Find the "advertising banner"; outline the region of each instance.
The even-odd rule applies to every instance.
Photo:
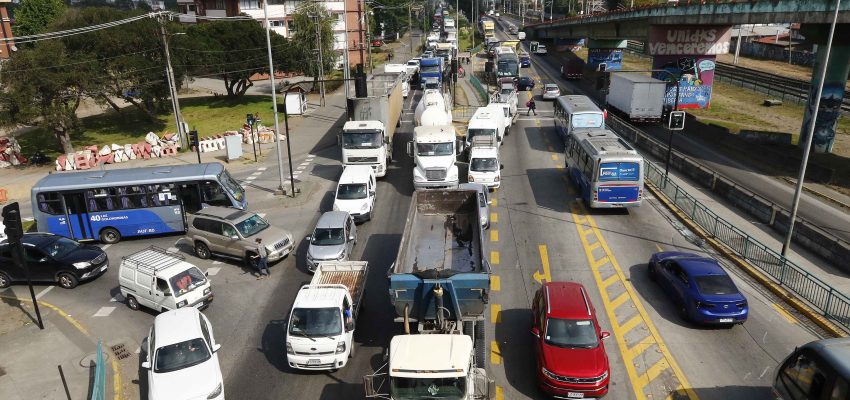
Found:
[[[590,69],[597,70],[599,65],[602,63],[606,63],[606,70],[620,70],[622,66],[623,50],[617,49],[610,49],[588,48],[588,61],[587,63]]]
[[[661,56],[656,55],[653,59],[653,69],[661,69],[669,72],[669,74],[657,72],[653,73],[653,77],[668,82],[665,98],[665,104],[672,107],[675,103],[676,91],[675,80],[679,81],[679,109],[696,108],[707,108],[710,103],[715,66],[716,66],[715,55],[683,55]]]
[[[655,56],[662,55],[713,55],[729,53],[731,33],[731,26],[719,26],[703,25],[687,26],[665,25],[652,25],[650,29],[648,45],[648,53]]]

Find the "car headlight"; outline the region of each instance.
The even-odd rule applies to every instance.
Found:
[[[345,352],[346,348],[346,343],[343,341],[339,341],[336,350],[336,354],[341,354]]]
[[[364,212],[368,210],[368,203],[364,203],[361,207],[361,212]]]
[[[84,269],[90,267],[92,264],[89,262],[75,262],[77,263],[73,263],[73,266],[78,269]]]
[[[342,253],[341,253],[337,259],[339,261],[341,261],[345,259],[346,255],[344,252]]]
[[[496,175],[498,176],[495,176],[494,180],[495,182],[499,182],[500,180],[500,175]]]
[[[558,376],[555,374],[549,371],[544,367],[541,367],[541,370],[544,375],[551,379],[556,380],[557,380]]]
[[[287,354],[291,354],[294,355],[295,353],[293,349],[291,344],[288,342],[286,342],[286,350]]]
[[[307,260],[312,262],[315,259],[308,253],[307,252],[306,258]]]
[[[205,296],[211,294],[211,288],[207,288],[203,291],[203,295]]]
[[[219,383],[215,389],[207,396],[207,399],[213,399],[217,397],[222,394],[223,387],[222,383]]]
[[[188,305],[188,300],[184,300],[182,301],[181,301],[176,304],[177,308],[180,308]]]

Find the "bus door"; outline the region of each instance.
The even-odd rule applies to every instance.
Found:
[[[71,238],[77,240],[95,239],[95,235],[92,231],[90,222],[90,218],[86,206],[84,193],[79,192],[77,193],[67,193],[63,194],[65,206],[66,218],[68,222],[69,233]]]
[[[195,213],[202,209],[202,204],[198,182],[193,182],[189,183],[179,183],[179,193],[180,201],[182,205],[184,213]]]

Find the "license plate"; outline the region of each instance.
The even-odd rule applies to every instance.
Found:
[[[720,321],[718,322],[723,323],[731,323],[735,320],[732,318],[722,318],[718,320]]]
[[[568,398],[584,398],[584,393],[578,392],[568,392],[567,395]]]
[[[319,359],[308,359],[307,364],[308,365],[319,365],[321,362],[321,360]]]

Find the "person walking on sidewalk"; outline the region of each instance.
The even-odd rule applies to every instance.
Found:
[[[528,117],[529,113],[534,113],[535,117],[536,115],[536,104],[533,98],[532,96],[526,104],[527,108],[527,112],[526,114]]]
[[[255,241],[256,245],[256,254],[252,258],[256,260],[256,267],[258,271],[258,275],[257,279],[262,279],[266,277],[270,276],[268,265],[268,256],[267,251],[265,247],[262,243],[262,239],[258,237]]]

